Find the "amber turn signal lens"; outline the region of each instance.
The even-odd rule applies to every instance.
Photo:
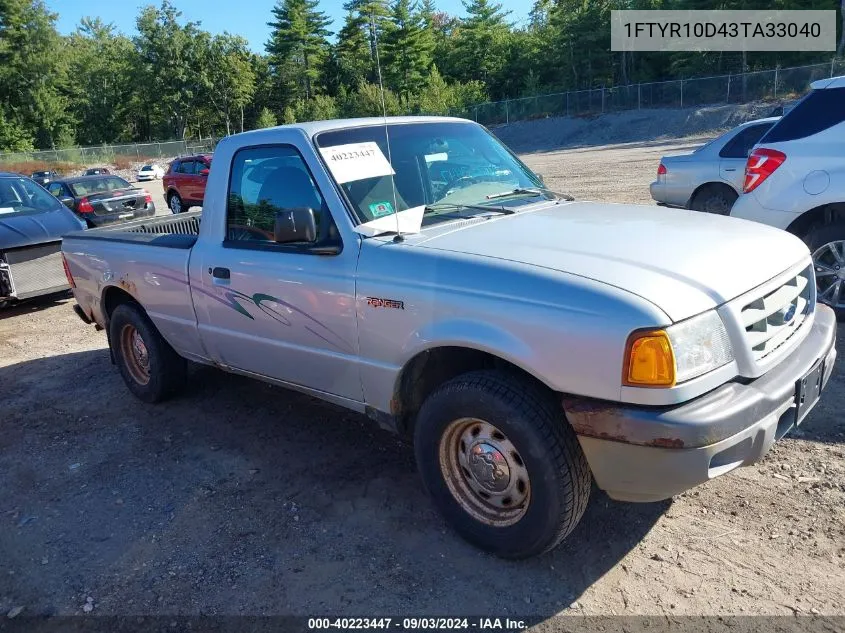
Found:
[[[629,340],[624,377],[626,385],[644,387],[672,387],[675,382],[675,360],[671,344],[667,335],[664,331],[653,331],[636,334]]]

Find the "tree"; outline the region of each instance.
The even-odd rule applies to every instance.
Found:
[[[492,3],[488,0],[462,0],[468,16],[463,22],[456,47],[459,62],[460,78],[466,80],[477,79],[489,84],[496,84],[497,76],[503,65],[506,40],[510,30],[505,20],[509,13],[503,13],[501,4]]]
[[[60,40],[55,28],[56,14],[49,12],[41,0],[0,0],[0,106],[4,127],[12,126],[16,131],[4,133],[8,143],[17,146],[34,144],[40,147],[54,147],[72,142],[71,122],[68,115],[66,99],[61,92],[67,77],[60,52]]]
[[[260,129],[274,127],[277,125],[277,120],[272,111],[265,107],[261,111],[256,121],[255,128]]]
[[[413,95],[418,91],[424,76],[432,64],[432,56],[434,45],[432,33],[426,29],[421,15],[415,12],[410,0],[395,0],[392,10],[390,28],[385,32],[383,45],[385,77],[388,84],[407,105]]]
[[[318,10],[318,0],[278,0],[273,9],[274,21],[267,24],[273,29],[265,48],[270,58],[270,63],[276,77],[279,88],[285,92],[288,99],[292,100],[299,97],[311,98],[314,93],[314,87],[319,84],[321,67],[329,48],[327,38],[331,33],[327,28],[330,23],[324,12]]]
[[[77,141],[87,145],[114,141],[131,135],[131,129],[127,129],[131,99],[135,86],[131,80],[136,54],[131,40],[116,33],[113,25],[103,23],[99,18],[82,18],[75,32],[65,39],[64,48],[69,80],[66,89],[70,114],[75,119]]]
[[[346,15],[344,25],[338,34],[337,42],[332,51],[332,63],[334,78],[335,94],[343,87],[348,88],[357,86],[361,82],[371,78],[372,60],[366,26],[366,21],[354,9],[349,9]]]
[[[389,26],[389,19],[390,11],[387,0],[348,0],[343,6],[346,11],[352,13],[354,17],[351,27],[356,27],[362,30],[368,43],[370,55],[370,61],[367,78],[372,82],[378,81],[378,74],[376,63],[381,54],[381,44],[385,31]]]
[[[205,72],[205,60],[203,45],[207,45],[208,38],[203,38],[197,22],[188,22],[183,25],[179,23],[180,12],[167,0],[163,0],[159,10],[149,5],[143,9],[137,20],[138,36],[134,39],[140,59],[141,76],[145,98],[149,99],[149,95],[155,95],[155,109],[160,109],[168,123],[168,127],[177,138],[184,138],[194,107],[198,104],[203,81],[196,75]],[[152,113],[148,110],[147,117]]]
[[[231,133],[231,122],[233,115],[239,114],[241,132],[244,128],[244,109],[251,99],[255,89],[255,76],[247,47],[247,42],[244,38],[226,33],[211,39],[208,51],[207,70],[203,77],[205,81],[206,97],[224,120],[227,135]]]

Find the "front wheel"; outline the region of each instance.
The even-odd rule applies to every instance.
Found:
[[[505,558],[526,558],[551,550],[570,533],[581,519],[589,498],[591,479],[588,465],[575,435],[554,399],[518,377],[494,371],[482,371],[462,375],[444,384],[428,397],[420,410],[414,432],[415,455],[424,485],[448,523],[468,541],[480,548]]]
[[[176,393],[183,387],[186,380],[187,366],[186,361],[178,355],[161,335],[141,308],[137,304],[127,303],[117,306],[111,316],[109,324],[109,337],[113,355],[124,381],[131,392],[142,401],[150,403],[159,402]]]

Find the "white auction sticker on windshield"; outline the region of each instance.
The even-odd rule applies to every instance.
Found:
[[[395,172],[379,147],[376,142],[365,142],[320,148],[321,153],[336,180],[340,184],[377,177],[393,175]]]

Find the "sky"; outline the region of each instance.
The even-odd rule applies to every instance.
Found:
[[[201,22],[202,28],[215,34],[227,31],[244,37],[248,40],[253,51],[262,53],[270,32],[267,26],[275,0],[172,0],[173,5],[182,12],[182,19]],[[103,2],[92,2],[88,0],[47,0],[46,3],[50,10],[60,15],[56,26],[61,34],[68,34],[74,31],[83,16],[100,17],[105,23],[113,23],[118,30],[127,35],[133,35],[135,31],[135,20],[141,7],[148,4],[160,4],[159,0],[114,0]],[[342,8],[345,0],[320,0],[320,7],[334,22],[333,32],[341,28],[345,13]],[[524,21],[532,3],[528,0],[500,0],[504,10],[511,10],[509,20],[513,22]],[[465,14],[460,0],[435,0],[438,10],[461,16]]]

